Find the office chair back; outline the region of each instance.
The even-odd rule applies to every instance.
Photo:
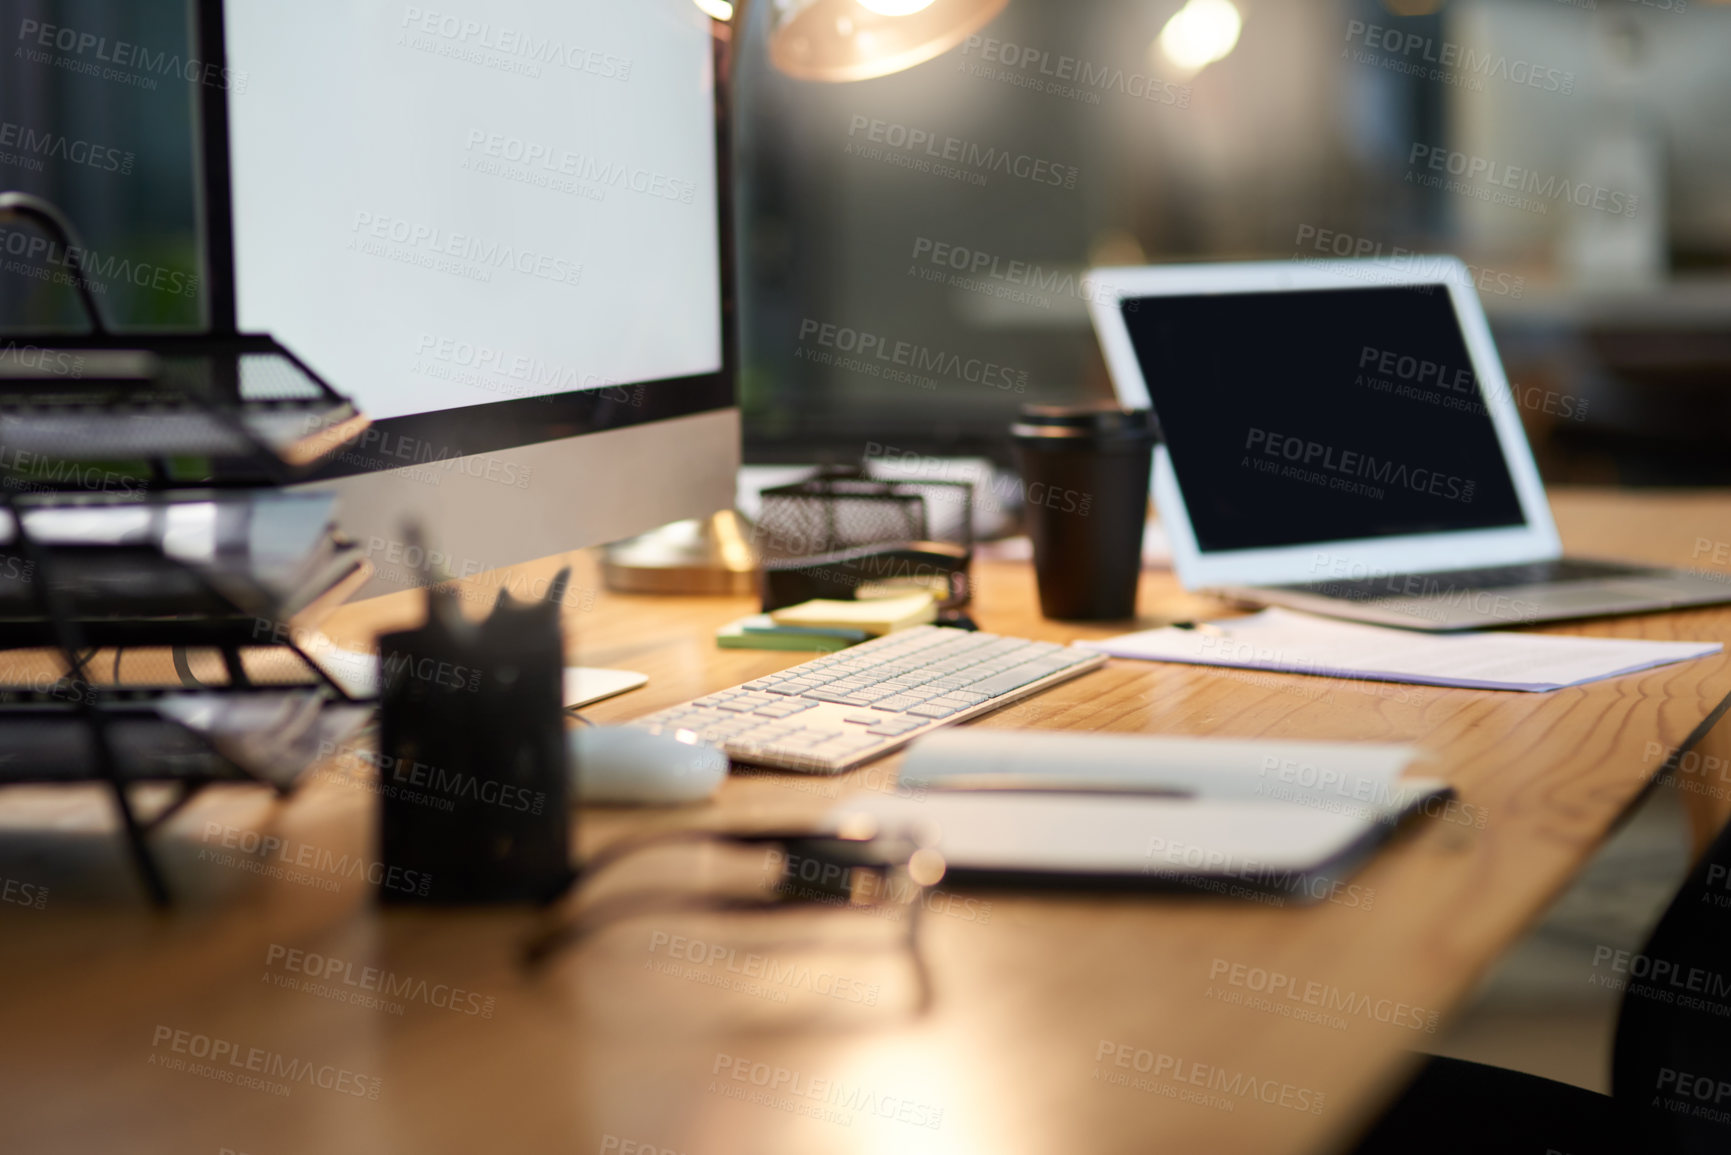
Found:
[[[1731,825],[1725,826],[1679,890],[1640,955],[1618,962],[1627,982],[1621,1003],[1613,1053],[1612,1093],[1620,1113],[1641,1141],[1643,1151],[1673,1155],[1724,1155],[1731,1150]]]

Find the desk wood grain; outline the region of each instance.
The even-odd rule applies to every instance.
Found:
[[[86,789],[0,791],[0,877],[16,883],[0,909],[0,1148],[34,1152],[677,1152],[686,1155],[834,1152],[1326,1152],[1346,1140],[1379,1104],[1484,971],[1565,886],[1662,764],[1731,695],[1731,658],[1720,656],[1576,689],[1527,696],[1122,662],[983,719],[990,728],[1409,741],[1460,791],[1460,804],[1410,829],[1342,890],[1310,905],[1200,896],[1034,894],[939,888],[919,926],[935,1002],[921,1015],[900,922],[838,910],[756,917],[655,913],[616,924],[532,977],[515,968],[514,949],[540,920],[525,911],[379,912],[369,896],[375,775],[355,759],[338,760],[286,804],[249,789],[210,792],[157,836],[183,907],[164,917],[146,911],[126,871],[102,796]],[[716,650],[712,629],[750,608],[738,599],[615,597],[594,590],[594,567],[582,558],[569,618],[581,662],[644,670],[651,684],[588,712],[618,721],[795,663],[800,655]],[[1728,578],[1731,495],[1563,493],[1555,503],[1571,551],[1688,564]],[[670,811],[597,810],[578,824],[583,849],[655,827],[764,823],[815,816],[848,789],[893,789],[893,758],[833,781],[764,773],[735,775],[716,804]],[[1122,631],[1042,621],[1027,566],[981,565],[975,615],[986,629],[1057,640]],[[716,886],[763,877],[763,859],[694,851],[648,858],[609,886]],[[1558,633],[1718,641],[1731,634],[1731,608],[1566,625]],[[326,628],[350,642],[412,619],[412,599],[399,596],[343,609]],[[1221,611],[1153,572],[1144,577],[1143,624]],[[1728,784],[1704,772],[1680,786],[1716,806]],[[550,560],[512,574],[528,582],[557,565]],[[14,901],[28,883],[43,909]]]

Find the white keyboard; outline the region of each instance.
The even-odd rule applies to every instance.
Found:
[[[887,635],[721,692],[657,712],[631,723],[654,731],[687,730],[722,748],[733,761],[814,773],[839,773],[898,748],[924,733],[983,714],[1102,665],[1105,655],[1051,643],[924,625]]]

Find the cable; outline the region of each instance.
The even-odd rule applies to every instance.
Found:
[[[0,221],[18,220],[32,223],[58,240],[66,254],[66,262],[72,272],[74,283],[94,334],[106,334],[108,330],[97,304],[83,261],[84,248],[71,221],[55,205],[43,198],[17,191],[0,192]]]

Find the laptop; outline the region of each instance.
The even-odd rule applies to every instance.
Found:
[[[1153,410],[1161,429],[1150,487],[1171,541],[1174,569],[1185,588],[1371,623],[1447,631],[1731,602],[1731,573],[1715,575],[1564,555],[1520,417],[1521,404],[1568,419],[1586,402],[1553,390],[1510,390],[1467,266],[1452,257],[1414,257],[1397,266],[1375,261],[1237,263],[1094,269],[1090,311],[1120,403]]]

